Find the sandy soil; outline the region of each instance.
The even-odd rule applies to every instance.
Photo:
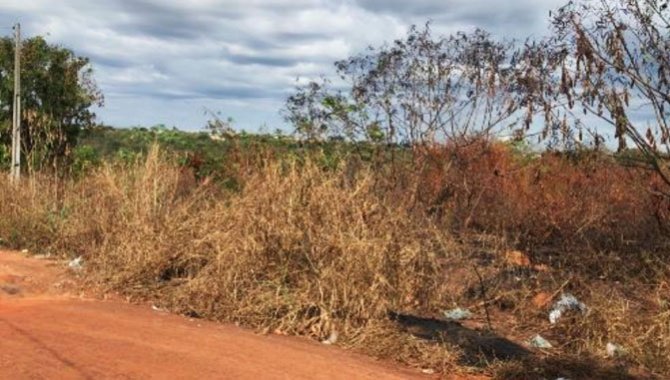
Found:
[[[232,326],[194,320],[154,310],[148,306],[129,305],[119,301],[104,301],[84,298],[72,291],[74,282],[61,263],[43,259],[30,258],[18,253],[0,251],[0,379],[98,379],[103,378],[126,379],[300,379],[431,379],[415,370],[405,369],[303,339],[270,335],[264,336]]]

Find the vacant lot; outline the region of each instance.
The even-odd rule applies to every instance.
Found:
[[[155,148],[134,161],[109,161],[69,179],[36,175],[21,183],[20,191],[8,184],[0,185],[0,235],[7,246],[68,258],[83,257],[82,275],[93,284],[192,318],[215,320],[281,334],[305,336],[436,372],[485,374],[506,378],[531,376],[583,378],[651,378],[670,374],[670,320],[668,276],[667,200],[643,189],[656,182],[654,173],[631,168],[595,152],[581,156],[524,154],[506,145],[485,142],[467,149],[445,146],[406,155],[392,164],[350,154],[326,158],[316,149],[293,156],[267,154],[231,159],[224,179],[201,176],[186,162],[174,162]],[[570,293],[587,307],[580,312],[567,311],[554,325],[548,316],[555,302]],[[460,323],[445,319],[443,312],[459,306],[474,314]],[[538,334],[551,343],[552,348],[536,348],[528,343]]]

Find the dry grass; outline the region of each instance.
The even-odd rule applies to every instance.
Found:
[[[75,182],[61,182],[42,177],[27,179],[19,192],[5,183],[0,188],[0,213],[6,216],[0,226],[0,233],[11,246],[33,248],[73,257],[84,255],[90,275],[109,287],[138,298],[150,298],[178,312],[289,334],[307,335],[316,339],[325,339],[336,331],[342,343],[357,347],[367,344],[366,332],[379,332],[388,310],[438,310],[445,290],[441,286],[439,259],[455,252],[455,246],[427,221],[410,217],[402,202],[384,202],[375,194],[373,174],[365,169],[349,178],[341,171],[325,172],[312,163],[274,162],[246,176],[243,192],[228,193],[211,186],[197,186],[189,174],[170,164],[154,148],[145,161],[130,167],[108,165]],[[378,352],[412,364],[427,354],[418,349],[394,353],[389,349],[379,348]],[[426,343],[416,342],[414,346],[432,346]],[[444,362],[444,355],[439,355],[438,364]]]
[[[626,251],[652,248],[670,234],[670,199],[658,195],[651,190],[660,186],[660,178],[651,171],[625,167],[606,155],[590,152],[575,156],[547,153],[533,158],[516,152],[508,145],[483,141],[476,141],[465,145],[431,147],[421,152],[421,197],[423,202],[430,204],[453,229],[462,232],[478,231],[506,238],[509,242],[525,249],[552,247]]]
[[[649,198],[634,200],[639,187],[625,181],[611,182],[605,172],[612,163],[600,164],[590,177],[556,158],[542,163],[546,176],[534,183],[529,178],[531,171],[496,149],[485,161],[471,161],[465,167],[421,165],[419,172],[407,171],[402,187],[390,184],[387,178],[361,164],[325,170],[312,161],[267,160],[235,173],[239,191],[222,190],[214,183],[198,183],[189,172],[172,164],[154,148],[145,160],[129,166],[109,164],[78,180],[61,180],[39,175],[23,181],[20,191],[5,183],[0,184],[0,236],[6,245],[69,256],[84,256],[89,278],[137,299],[148,300],[187,315],[237,323],[268,332],[303,335],[322,340],[336,332],[342,345],[424,368],[451,371],[456,370],[462,348],[418,338],[401,330],[387,318],[390,310],[422,316],[439,316],[442,310],[456,305],[474,307],[476,323],[484,323],[482,303],[488,299],[495,329],[520,343],[540,332],[559,346],[540,365],[519,361],[489,366],[488,370],[510,378],[531,372],[542,376],[564,373],[570,367],[582,368],[581,375],[594,378],[622,368],[644,368],[658,374],[670,374],[670,288],[667,256],[647,243],[631,248],[630,240],[646,238],[659,245],[664,241],[657,229],[644,231],[657,223]],[[567,319],[554,327],[548,326],[546,309],[533,306],[531,300],[538,292],[555,293],[562,286],[586,302],[591,312],[584,318]],[[534,262],[548,264],[549,271],[540,272],[512,266],[503,259],[505,250],[519,247],[521,241]],[[606,342],[616,342],[627,349],[625,358],[603,359]],[[454,181],[453,197],[436,206],[435,201],[446,177]],[[552,241],[556,236],[589,242],[576,251],[577,244],[541,246],[538,241]],[[564,181],[586,194],[584,201],[561,188],[552,190],[549,180]],[[628,223],[631,234],[604,244],[605,237],[626,230],[616,223]],[[473,266],[479,267],[488,293],[483,300]],[[490,177],[490,168],[508,173],[500,180],[500,171]],[[540,222],[552,211],[551,223]],[[547,190],[539,195],[534,185]],[[515,181],[520,194],[513,193]],[[620,218],[613,224],[608,217]]]

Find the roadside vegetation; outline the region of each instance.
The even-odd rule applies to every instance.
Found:
[[[0,244],[66,258],[82,257],[82,276],[94,285],[192,317],[235,323],[266,333],[300,335],[441,373],[470,372],[505,378],[662,378],[670,375],[670,183],[668,175],[669,52],[667,30],[669,16],[665,2],[620,0],[611,10],[605,1],[574,2],[554,13],[554,36],[545,40],[520,44],[498,41],[484,31],[445,37],[434,37],[429,27],[411,29],[406,38],[336,64],[348,89],[332,90],[329,81],[308,83],[288,98],[284,113],[296,133],[257,135],[235,132],[230,123],[214,118],[205,132],[189,133],[163,127],[119,129],[81,124],[55,155],[43,154],[18,187],[6,181],[0,181]],[[586,306],[582,312],[567,313],[552,324],[548,317],[556,302],[569,293]],[[628,114],[646,103],[656,121],[643,123]],[[459,322],[446,320],[445,310],[467,309],[474,315]],[[537,348],[529,343],[539,334],[554,347]],[[608,144],[602,123],[609,124],[616,144]]]

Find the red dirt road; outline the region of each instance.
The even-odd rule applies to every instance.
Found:
[[[430,378],[411,370],[397,368],[392,365],[302,339],[278,336],[263,336],[232,326],[194,320],[116,301],[87,300],[66,294],[72,283],[62,265],[46,260],[29,258],[16,253],[0,252],[0,379],[148,379],[387,379]]]

